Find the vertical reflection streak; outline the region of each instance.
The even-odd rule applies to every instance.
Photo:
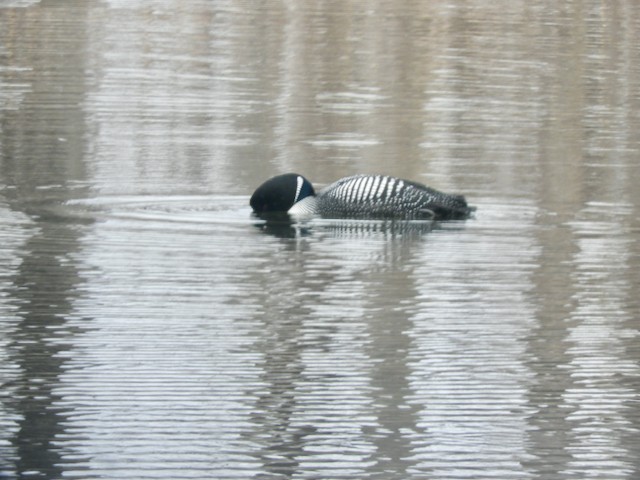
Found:
[[[521,465],[527,460],[528,418],[533,412],[526,399],[532,376],[526,344],[530,330],[536,326],[534,305],[529,293],[532,289],[532,274],[539,249],[531,234],[535,208],[512,206],[503,218],[517,219],[518,229],[512,229],[511,222],[500,223],[501,213],[492,218],[486,211],[482,222],[473,225],[460,236],[434,233],[425,244],[422,264],[416,268],[417,302],[414,307],[412,337],[416,346],[411,359],[411,388],[414,393],[410,401],[419,410],[417,426],[426,432],[428,441],[415,440],[412,474],[504,478],[516,474],[522,478],[534,478]]]
[[[572,379],[572,387],[565,389],[564,398],[568,413],[566,420],[570,426],[571,435],[566,449],[573,456],[565,472],[588,478],[606,463],[608,479],[627,478],[636,466],[629,461],[633,457],[619,432],[626,431],[640,433],[629,408],[637,399],[637,389],[630,387],[640,379],[640,368],[637,361],[628,358],[626,345],[640,335],[637,328],[629,329],[626,302],[629,297],[627,280],[631,249],[629,236],[623,234],[628,228],[628,216],[624,209],[613,205],[592,202],[588,203],[572,225],[578,248],[574,260],[575,307],[571,315],[572,327],[569,334],[571,362],[566,366]],[[608,221],[599,220],[602,208],[613,209]],[[615,264],[622,266],[621,270],[613,270],[602,266]]]

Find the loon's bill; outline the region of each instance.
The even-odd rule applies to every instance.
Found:
[[[446,194],[419,183],[390,176],[376,175],[357,175],[343,178],[333,183],[316,193],[312,185],[304,176],[294,173],[288,173],[271,178],[258,187],[251,197],[250,204],[254,212],[258,215],[286,214],[295,218],[318,217],[333,219],[409,219],[454,220],[468,218],[475,208],[469,207],[463,195]]]

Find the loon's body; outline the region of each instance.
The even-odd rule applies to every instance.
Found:
[[[389,176],[375,175],[357,175],[343,178],[331,184],[316,194],[310,182],[299,174],[284,174],[272,178],[257,188],[250,200],[251,206],[256,214],[285,213],[296,218],[318,216],[326,218],[377,219],[426,219],[443,220],[467,218],[473,209],[468,206],[463,196],[446,194],[418,183]]]

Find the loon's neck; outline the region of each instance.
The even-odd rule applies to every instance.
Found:
[[[310,218],[317,215],[318,211],[317,204],[317,200],[316,196],[308,196],[297,202],[289,209],[287,213],[292,217],[293,217],[297,220],[302,220]]]

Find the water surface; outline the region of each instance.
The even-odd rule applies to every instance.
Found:
[[[348,2],[247,4],[233,1],[78,2],[80,1],[0,1],[0,478],[159,479],[295,478],[306,479],[634,479],[640,477],[640,228],[639,217],[640,7],[634,2]],[[265,178],[289,171],[304,173],[317,187],[354,173],[388,173],[463,194],[479,209],[469,221],[445,223],[315,222],[289,226],[265,225],[251,216],[247,198]]]

